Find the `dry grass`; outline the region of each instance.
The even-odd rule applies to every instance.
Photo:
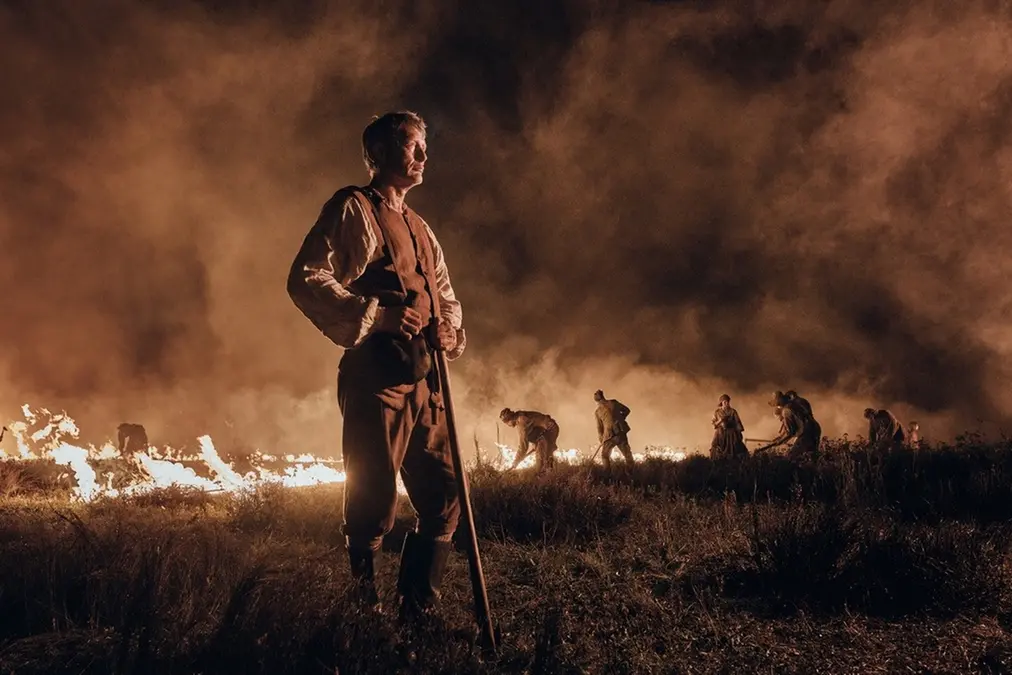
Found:
[[[606,474],[597,467],[562,467],[549,477],[476,471],[471,483],[491,601],[503,642],[497,659],[482,657],[472,627],[465,556],[452,557],[439,624],[415,630],[399,627],[389,613],[372,616],[352,601],[339,530],[340,487],[289,490],[273,487],[239,495],[215,497],[179,490],[84,505],[14,496],[0,500],[0,667],[2,673],[739,673],[1002,673],[1012,668],[1012,570],[1010,566],[1012,466],[1007,447],[971,445],[878,458],[841,443],[815,463],[797,465],[770,459],[718,465],[701,458],[677,464],[654,461]],[[391,606],[399,540],[394,534],[379,562],[380,592]],[[399,530],[409,524],[406,504]]]

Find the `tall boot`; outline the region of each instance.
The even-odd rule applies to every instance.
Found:
[[[377,611],[381,608],[375,585],[374,558],[374,552],[370,548],[353,546],[349,545],[348,550],[351,572],[353,579],[357,586],[355,592],[364,604]]]
[[[440,596],[440,588],[447,564],[452,543],[423,538],[413,531],[406,536],[403,546],[398,581],[398,592],[401,598],[400,615],[401,620],[415,620],[421,618],[438,603]]]

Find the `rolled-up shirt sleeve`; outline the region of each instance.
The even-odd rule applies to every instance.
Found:
[[[456,330],[457,343],[454,349],[447,352],[447,358],[453,360],[459,357],[463,352],[466,346],[466,334],[462,326],[462,309],[453,289],[443,250],[430,227],[425,222],[425,229],[435,257],[435,275],[440,307],[440,318],[450,324]]]
[[[294,303],[326,337],[339,346],[349,348],[359,346],[370,333],[378,317],[379,298],[359,295],[349,290],[349,285],[360,276],[379,251],[380,246],[376,232],[360,201],[351,193],[339,193],[325,205],[317,221],[306,237],[291,267],[286,288]]]

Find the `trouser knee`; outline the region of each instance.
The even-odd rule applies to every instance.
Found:
[[[448,501],[440,512],[435,514],[426,514],[420,513],[417,518],[415,530],[418,536],[423,539],[437,541],[450,541],[458,526],[460,513],[460,507],[459,500],[455,498],[451,501]]]
[[[456,530],[457,524],[456,518],[451,522],[445,522],[419,521],[416,526],[415,533],[420,539],[444,542],[451,541]]]
[[[630,446],[626,441],[621,447],[621,451],[625,459],[630,463],[634,463],[634,458]]]
[[[377,536],[352,532],[344,528],[346,545],[349,550],[360,550],[358,551],[370,550],[374,552],[379,551],[382,547],[382,543],[384,536],[390,531],[388,530]]]
[[[392,530],[395,521],[396,507],[396,490],[388,499],[377,499],[378,495],[374,494],[367,497],[351,497],[345,503],[345,512],[343,530],[349,548],[367,548],[375,551],[381,548],[383,538]]]

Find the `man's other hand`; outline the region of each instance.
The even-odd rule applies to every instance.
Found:
[[[392,307],[381,309],[376,324],[376,331],[398,335],[409,340],[420,332],[422,328],[422,318],[419,312],[410,307]]]

